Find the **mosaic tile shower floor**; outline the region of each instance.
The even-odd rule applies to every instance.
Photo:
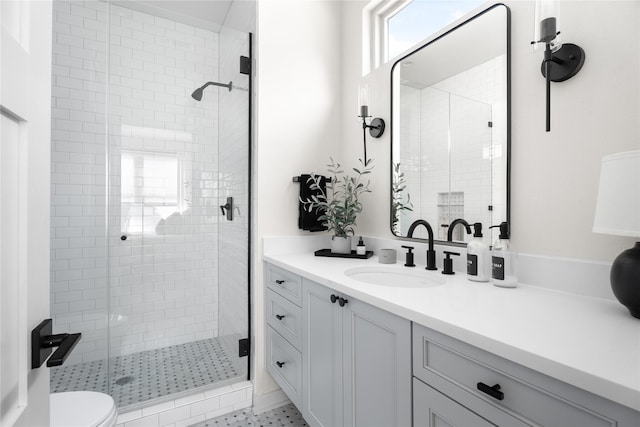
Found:
[[[77,390],[96,391],[110,394],[119,409],[130,405],[246,375],[245,368],[241,368],[236,355],[230,354],[220,337],[115,357],[111,360],[110,372],[112,381],[111,390],[108,390],[106,372],[107,366],[106,360],[101,360],[59,367],[52,370],[50,383],[52,393]]]
[[[247,408],[193,425],[190,427],[292,427],[304,427],[308,426],[300,413],[293,404],[289,404],[257,415],[253,413],[251,408]]]

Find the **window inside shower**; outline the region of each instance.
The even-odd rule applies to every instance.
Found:
[[[179,14],[159,14],[121,2],[54,0],[53,86],[52,91],[51,310],[55,333],[82,332],[82,339],[62,367],[52,369],[51,391],[92,390],[111,393],[120,409],[177,393],[247,379],[248,357],[239,357],[239,340],[248,338],[248,318],[250,94],[249,76],[240,71],[240,56],[250,57],[250,34],[227,27],[212,28],[194,21],[165,18]],[[199,102],[190,96],[194,90],[208,82],[233,82],[232,89],[208,85]],[[232,222],[220,213],[228,197],[233,197],[235,208]]]

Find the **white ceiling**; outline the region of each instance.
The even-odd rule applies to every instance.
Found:
[[[233,0],[119,0],[112,3],[142,12],[207,29],[215,32],[219,32],[227,16]]]

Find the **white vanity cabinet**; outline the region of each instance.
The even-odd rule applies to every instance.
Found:
[[[301,351],[302,335],[302,310],[301,306],[302,282],[300,277],[280,268],[266,264],[265,275],[267,288],[266,293],[266,369],[294,404],[300,408],[302,403],[302,355]]]
[[[265,267],[266,297],[266,369],[301,412],[311,426],[338,427],[394,427],[411,426],[411,323],[407,320],[335,291],[283,269],[267,263]]]
[[[308,423],[314,426],[337,427],[341,426],[382,427],[411,425],[411,326],[409,321],[311,281],[303,278],[303,400],[303,414]]]
[[[564,383],[422,326],[413,324],[414,426],[463,425],[533,426],[635,427],[640,426],[640,413]],[[476,422],[468,422],[475,417]]]
[[[558,376],[577,372],[577,378],[584,383],[578,352],[566,345],[558,349],[541,340],[539,330],[528,326],[540,348],[538,352],[525,352],[504,342],[483,338],[481,331],[461,328],[439,319],[439,305],[456,302],[462,288],[450,283],[452,295],[440,295],[437,306],[430,301],[427,323],[460,333],[455,338],[401,317],[408,310],[389,312],[375,306],[376,301],[393,301],[393,295],[345,283],[335,284],[333,289],[271,264],[266,264],[267,369],[312,427],[488,426],[515,427],[640,427],[640,412],[613,401],[611,389],[599,397],[597,387],[587,385],[582,389],[549,376],[565,365],[567,370]],[[284,266],[302,264],[307,269],[290,267],[298,271],[309,271],[308,275],[333,284],[335,274],[323,276],[323,269],[335,268],[325,260],[310,260],[305,256],[283,262]],[[523,366],[533,356],[537,362],[551,353],[557,357],[542,360],[542,372]],[[558,304],[563,295],[549,295],[549,304]],[[609,386],[606,379],[589,374],[603,387]],[[619,366],[624,372],[637,373],[635,366]],[[517,363],[494,354],[513,354]],[[595,334],[592,351],[603,345]],[[367,303],[349,296],[349,289],[363,298]],[[558,357],[564,351],[573,355],[570,359]],[[577,366],[559,362],[576,359]],[[590,308],[594,300],[581,302]],[[396,306],[402,307],[403,300],[397,300]]]

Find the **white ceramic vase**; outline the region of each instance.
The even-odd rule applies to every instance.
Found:
[[[347,254],[351,254],[351,236],[344,237],[338,236],[333,236],[331,243],[331,253]]]

